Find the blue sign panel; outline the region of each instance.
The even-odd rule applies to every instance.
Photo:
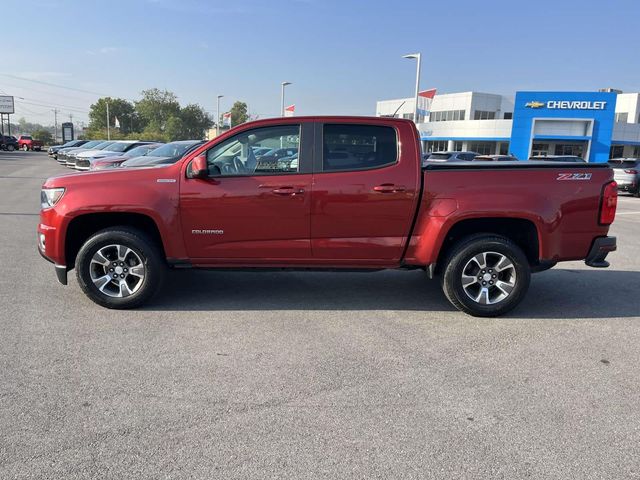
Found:
[[[608,92],[516,92],[510,150],[517,158],[528,159],[533,143],[576,144],[583,144],[583,154],[589,162],[604,162],[608,161],[615,118],[616,93]]]

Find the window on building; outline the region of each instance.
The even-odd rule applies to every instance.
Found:
[[[610,149],[610,153],[609,158],[622,158],[624,155],[624,146],[620,145],[612,145]]]
[[[412,120],[414,115],[412,114],[414,113],[406,113],[402,114],[402,116],[403,119],[408,119]]]
[[[500,143],[500,147],[499,154],[502,155],[508,155],[509,153],[509,145],[511,145],[507,142],[502,142],[504,143]]]
[[[628,121],[628,113],[626,112],[620,112],[615,114],[615,122],[623,123],[627,123]]]
[[[448,143],[447,141],[427,141],[426,144],[426,151],[430,153],[431,152],[440,152],[447,151]]]
[[[450,110],[448,111],[436,111],[430,113],[430,122],[448,121],[461,120],[465,120],[465,110]]]
[[[469,145],[469,150],[477,153],[481,155],[489,155],[494,153],[495,149],[495,143],[491,142],[471,142]]]
[[[557,155],[562,155],[577,156],[583,158],[584,146],[583,144],[556,144],[554,154]]]
[[[635,146],[633,150],[633,157],[636,158],[640,158],[640,146]]]
[[[393,164],[397,161],[397,149],[396,134],[394,128],[371,125],[342,124],[325,124],[323,128],[323,171],[334,171],[355,170],[380,167]]]
[[[474,120],[491,120],[495,119],[495,116],[496,112],[490,111],[475,110],[474,115]]]
[[[532,147],[531,156],[542,156],[549,155],[550,153],[550,145],[548,144],[537,143],[533,143]]]
[[[455,141],[453,145],[453,150],[456,151],[462,151],[463,149],[463,142],[459,141]]]
[[[505,119],[513,119],[513,112],[506,112],[505,111],[503,119],[504,118]]]

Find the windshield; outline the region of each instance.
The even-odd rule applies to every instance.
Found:
[[[123,152],[133,144],[129,142],[116,142],[112,144],[106,149],[106,150],[114,152],[119,152],[117,153]]]
[[[103,150],[115,143],[116,142],[111,141],[108,141],[100,143],[93,148],[95,150]]]
[[[161,157],[177,157],[181,156],[186,152],[193,146],[200,143],[199,141],[194,141],[192,142],[180,142],[170,143],[160,147],[152,151],[148,156]]]
[[[132,149],[127,152],[127,156],[131,157],[144,156],[146,155],[153,150],[157,149],[160,146],[156,144],[151,144],[153,145],[143,145],[136,147]]]
[[[79,140],[72,140],[62,145],[62,147],[69,147],[74,146],[83,141]]]
[[[635,160],[617,161],[613,160],[615,161],[609,161],[609,165],[613,168],[618,169],[623,169],[634,168],[640,166],[640,161]]]
[[[443,153],[432,153],[429,158],[429,160],[445,160],[451,158],[452,155],[451,154]]]
[[[32,140],[32,137],[30,136],[24,135],[20,137],[24,140]]]
[[[80,147],[84,149],[88,149],[103,143],[103,141],[101,140],[97,140],[95,141],[91,141],[81,146],[83,147]]]

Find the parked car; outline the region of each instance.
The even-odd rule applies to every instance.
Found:
[[[24,151],[30,151],[28,150],[37,151],[41,151],[45,144],[41,141],[33,139],[31,135],[20,135],[17,140],[18,144],[18,148]]]
[[[89,170],[92,162],[99,159],[104,158],[111,157],[124,154],[130,150],[142,145],[148,144],[149,142],[127,140],[129,141],[117,141],[113,143],[106,148],[101,150],[80,153],[76,156],[75,169],[83,171]]]
[[[614,179],[617,183],[619,191],[629,192],[636,197],[640,197],[640,159],[636,158],[618,158],[609,160],[609,165],[613,168],[614,174]]]
[[[160,165],[165,165],[175,163],[187,153],[206,142],[199,140],[187,140],[185,141],[177,141],[166,144],[148,153],[147,155],[131,158],[122,163],[120,167],[127,168]]]
[[[152,168],[102,170],[88,175],[68,175],[48,179],[42,187],[38,242],[40,253],[54,264],[59,282],[67,284],[67,272],[75,266],[79,286],[92,301],[107,308],[132,308],[146,303],[159,289],[167,268],[306,268],[336,270],[425,269],[431,277],[440,276],[446,298],[459,310],[478,316],[498,316],[516,307],[526,295],[531,273],[553,267],[556,262],[582,259],[591,267],[607,267],[606,254],[616,249],[616,239],[607,235],[616,212],[617,188],[608,164],[561,165],[523,162],[482,164],[472,162],[432,163],[420,169],[420,135],[412,121],[394,118],[302,117],[266,119],[239,125],[204,145],[200,144],[177,161]],[[322,152],[318,155],[300,155],[296,171],[262,169],[250,147],[265,142],[298,143],[301,152]],[[351,153],[360,163],[347,165],[333,162],[333,153]],[[151,152],[175,149],[178,141]],[[557,177],[569,174],[572,181],[557,181]],[[504,198],[515,199],[506,206]]]
[[[123,154],[94,160],[90,165],[90,170],[102,170],[110,168],[117,168],[125,161],[131,158],[138,157],[143,157],[147,155],[152,151],[163,145],[163,143],[149,143],[151,144],[140,145],[128,151]]]
[[[519,160],[515,157],[511,155],[501,155],[495,154],[497,155],[479,155],[475,157],[474,157],[472,161],[515,161]]]
[[[479,153],[466,151],[458,152],[454,151],[452,152],[432,152],[426,162],[444,162],[467,161],[472,161]]]
[[[60,164],[65,164],[68,156],[77,151],[81,150],[86,151],[93,148],[98,145],[104,142],[104,140],[92,140],[80,146],[68,147],[60,149],[56,154],[56,159]]]
[[[528,160],[539,161],[561,162],[582,163],[587,163],[584,159],[580,157],[571,155],[542,155],[538,156],[532,156]]]
[[[13,151],[17,149],[18,145],[17,138],[13,136],[10,136],[0,135],[0,148],[3,150],[9,151]]]
[[[272,148],[266,147],[255,147],[254,149],[253,147],[253,152],[256,157],[259,158],[272,150]]]
[[[91,148],[72,151],[67,154],[67,158],[65,164],[69,168],[74,168],[79,155],[84,154],[92,154],[106,149],[117,141],[104,141]]]
[[[55,157],[57,153],[61,149],[66,148],[79,147],[89,142],[86,140],[71,140],[71,141],[64,143],[66,144],[50,146],[48,150],[48,155]]]

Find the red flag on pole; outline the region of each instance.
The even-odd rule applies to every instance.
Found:
[[[295,104],[293,104],[291,105],[286,107],[285,109],[284,116],[286,117],[290,117],[294,116],[295,112]]]

